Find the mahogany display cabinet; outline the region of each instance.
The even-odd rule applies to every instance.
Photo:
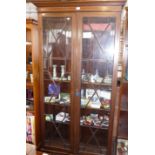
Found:
[[[33,1],[38,7],[39,19],[38,23],[39,29],[39,75],[40,79],[39,86],[39,100],[37,120],[39,122],[37,128],[39,128],[38,134],[37,149],[43,151],[55,154],[78,155],[112,155],[112,137],[115,105],[117,78],[117,70],[119,46],[120,22],[121,11],[125,1],[123,0],[118,1],[114,0],[112,1],[97,1],[97,3],[94,1],[52,1]]]

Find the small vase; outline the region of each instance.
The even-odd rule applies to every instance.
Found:
[[[65,74],[65,66],[63,65],[61,65],[61,78],[63,78]]]
[[[57,65],[53,65],[53,79],[56,79],[57,78],[57,74],[56,69]]]

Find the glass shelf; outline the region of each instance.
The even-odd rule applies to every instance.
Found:
[[[52,57],[51,60],[56,60],[60,61],[58,60],[62,61],[60,60],[65,61],[71,61],[71,58],[68,58],[64,57],[66,58],[62,57]],[[44,59],[48,59],[50,57],[44,57]]]
[[[70,84],[71,82],[71,80],[57,80],[53,79],[55,80],[49,79],[44,79],[44,81],[46,81],[50,83],[54,82],[53,81],[57,83],[66,83]]]
[[[108,130],[108,127],[101,127],[89,125],[80,125],[80,127],[88,127],[86,128],[90,127],[88,128],[101,129]]]
[[[94,87],[92,86],[97,87],[101,87],[99,88],[103,87],[102,88],[104,87],[108,87],[109,89],[110,90],[111,90],[112,84],[110,83],[104,83],[94,82],[90,82],[82,81],[82,83],[81,84],[88,87]]]
[[[57,106],[64,107],[65,106],[66,107],[70,106],[70,103],[64,104],[65,103],[55,102],[44,102],[46,105],[51,106]]]
[[[103,112],[110,113],[110,109],[97,108],[99,109],[95,108],[83,107],[81,107],[81,110],[86,110],[92,112],[99,112],[97,113]]]
[[[105,126],[104,128],[102,125],[102,127],[90,125],[81,125],[80,123],[80,127],[84,127],[97,129],[101,129],[108,130],[108,127]],[[51,120],[52,121],[46,121],[46,123],[52,123],[65,125],[69,125],[70,124],[70,120],[69,122],[55,121]]]

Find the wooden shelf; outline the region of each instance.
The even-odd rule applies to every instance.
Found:
[[[29,108],[31,109],[27,108],[26,108],[26,112],[33,113],[31,114],[35,115],[34,109]]]
[[[80,127],[85,127],[90,128],[88,127],[96,129],[101,129],[108,130],[108,127],[101,127],[88,125],[80,125]],[[56,123],[64,125],[69,125],[70,124],[70,120],[69,122],[55,121],[45,121],[48,123]]]
[[[38,22],[36,20],[32,19],[26,19],[26,24],[36,24],[37,26]]]
[[[29,89],[33,89],[33,83],[27,82],[26,83],[26,88]]]
[[[31,71],[32,71],[32,64],[26,64],[26,70]]]
[[[31,41],[27,41],[26,44],[26,46],[32,46],[32,42]]]

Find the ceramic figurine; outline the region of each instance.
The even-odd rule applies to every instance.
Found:
[[[48,94],[50,95],[59,96],[60,92],[60,85],[58,85],[51,83],[53,84],[49,84],[48,87]]]
[[[90,75],[90,82],[94,83],[95,81],[95,76],[94,75]]]
[[[85,76],[85,71],[86,70],[82,69],[82,76],[81,77],[83,81]]]
[[[96,72],[94,76],[95,80],[98,78],[99,78],[99,73],[97,69],[96,68]]]
[[[57,74],[56,69],[57,65],[53,65],[53,79],[57,79]]]
[[[108,75],[106,75],[104,79],[104,83],[109,84],[113,83],[112,82],[112,76]]]
[[[64,78],[65,72],[65,66],[63,65],[61,65],[61,78]]]
[[[68,74],[67,80],[71,81],[69,80],[71,80],[71,76],[69,75]]]

